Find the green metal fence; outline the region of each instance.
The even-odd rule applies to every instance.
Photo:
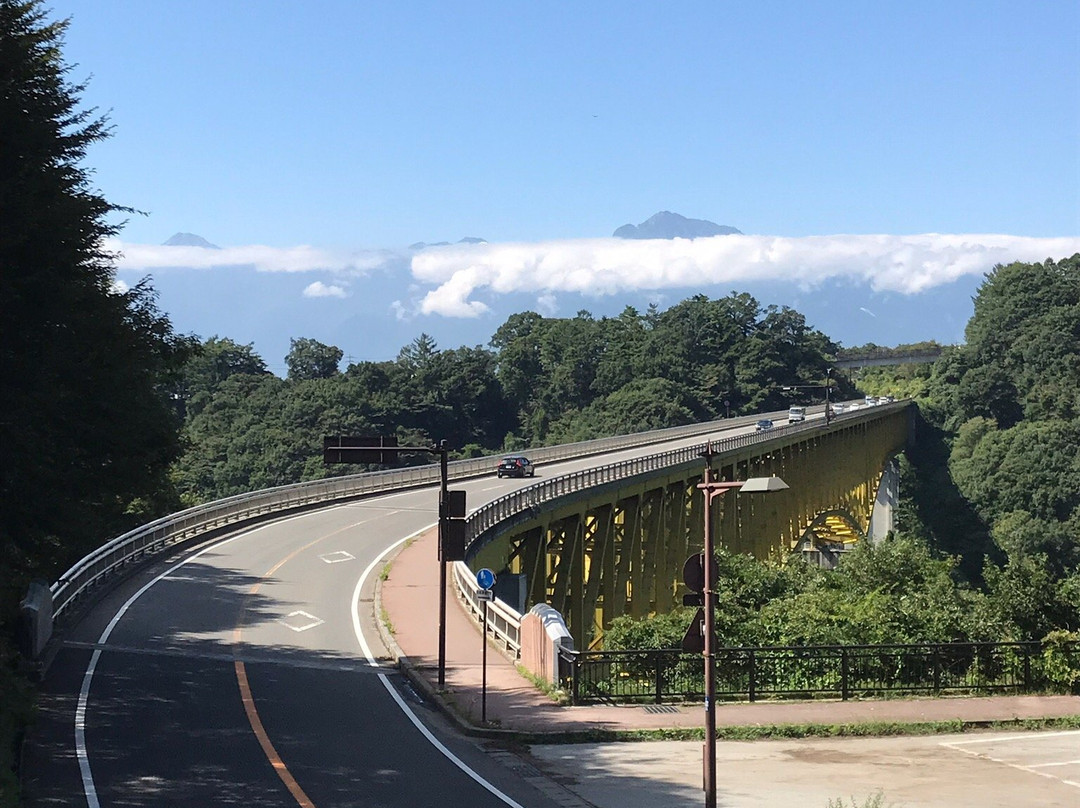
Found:
[[[1061,692],[1069,687],[1052,673],[1048,655],[1054,653],[1056,666],[1080,672],[1080,643],[1058,643],[1051,648],[1035,642],[721,648],[715,654],[716,698],[727,700],[754,700],[774,698],[859,698],[898,695],[976,694]],[[628,651],[572,651],[560,650],[560,685],[570,694],[572,703],[656,703],[701,700],[704,696],[704,656],[675,649]]]

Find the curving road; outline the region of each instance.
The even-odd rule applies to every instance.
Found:
[[[375,579],[385,557],[398,545],[436,522],[436,488],[390,494],[294,516],[238,531],[152,565],[104,596],[64,638],[43,688],[41,718],[27,744],[23,762],[25,805],[152,806],[523,806],[577,805],[503,764],[507,756],[489,755],[486,745],[455,735],[410,691],[379,644],[372,604]],[[453,484],[466,490],[471,509],[531,482],[490,477]],[[604,456],[606,463],[705,441],[698,438]],[[596,457],[538,468],[539,476],[561,474],[599,464]]]

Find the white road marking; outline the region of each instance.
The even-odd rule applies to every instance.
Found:
[[[313,628],[324,623],[325,621],[311,614],[301,610],[297,610],[290,613],[284,618],[279,620],[283,625],[297,633]],[[295,625],[289,622],[290,619],[299,616],[307,618],[307,622],[302,623]]]
[[[1063,731],[1059,732],[1041,733],[1019,736],[995,737],[969,740],[965,741],[943,742],[940,745],[972,756],[1004,765],[1022,771],[1058,781],[1073,787],[1080,788],[1080,782],[1057,777],[1052,773],[1038,770],[1042,768],[1072,764],[1075,761],[1055,762],[1025,765],[1013,762],[1009,760],[962,747],[983,743],[998,743],[1023,742],[1028,744],[1042,739],[1072,736],[1080,736],[1080,731]]]
[[[76,755],[79,762],[81,777],[88,808],[100,808],[90,765],[85,735],[86,714],[90,690],[95,670],[101,655],[101,649],[96,649],[93,653],[81,686],[75,717],[75,739]],[[154,585],[172,574],[172,569],[160,574],[135,592],[121,607],[110,621],[97,641],[97,645],[105,645],[109,637],[122,616],[138,598]],[[297,514],[238,534],[222,541],[208,546],[173,566],[173,569],[186,565],[208,552],[271,526],[295,519],[303,518],[306,514]]]
[[[1038,764],[1032,764],[1029,768],[1040,768],[1047,767],[1064,766],[1080,764],[1080,759],[1075,760]]]
[[[328,564],[332,564],[355,559],[355,556],[343,550],[341,551],[337,551],[319,556],[319,558]]]
[[[511,808],[524,808],[521,805],[499,790],[471,768],[436,738],[425,726],[397,692],[386,674],[380,673],[379,677],[387,691],[412,723],[431,744],[464,773]],[[364,570],[355,587],[351,601],[351,613],[354,631],[361,649],[371,666],[379,666],[364,636],[359,618],[358,609],[360,594],[369,574],[389,552],[410,539],[429,530],[438,523],[433,523],[409,536],[399,540],[388,547]]]
[[[1068,731],[1050,732],[1039,732],[1034,734],[1002,737],[996,737],[976,739],[962,741],[942,742],[943,746],[957,747],[965,745],[971,745],[983,743],[999,743],[1017,741],[1027,741],[1066,736],[1080,736],[1080,730],[1066,730]]]

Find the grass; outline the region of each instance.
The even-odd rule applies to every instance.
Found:
[[[543,678],[533,673],[520,664],[517,664],[516,667],[519,674],[528,680],[531,684],[550,698],[551,700],[560,705],[565,705],[569,704],[569,694],[564,690],[557,687]]]
[[[389,614],[385,607],[380,607],[380,619],[386,630],[391,637],[396,636],[396,631]]]
[[[849,808],[885,808],[884,794],[879,791],[869,797],[863,802],[859,802],[852,796]],[[849,804],[844,802],[843,797],[835,801],[831,800],[827,803],[827,808],[848,808]]]

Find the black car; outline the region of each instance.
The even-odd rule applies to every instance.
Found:
[[[768,419],[760,419],[756,424],[756,431],[764,431],[772,429],[774,425],[772,420]]]
[[[498,465],[497,470],[497,475],[500,479],[505,476],[510,477],[523,477],[527,476],[531,477],[535,476],[535,467],[527,457],[519,455],[505,456]]]

